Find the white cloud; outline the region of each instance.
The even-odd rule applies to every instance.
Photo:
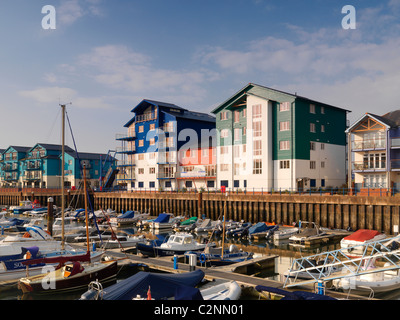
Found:
[[[206,69],[184,70],[177,70],[162,68],[157,68],[150,57],[138,52],[132,50],[125,46],[111,45],[93,48],[89,53],[79,56],[77,64],[81,70],[85,70],[87,76],[104,85],[110,88],[127,91],[130,94],[139,94],[143,96],[149,93],[154,94],[156,91],[160,98],[167,97],[179,97],[179,103],[192,103],[200,100],[206,94],[203,85],[218,78],[215,72],[210,71]]]
[[[61,1],[61,5],[57,9],[57,20],[60,24],[65,25],[70,25],[82,18],[86,16],[102,16],[103,13],[100,7],[101,0],[64,0],[66,1]]]
[[[75,107],[83,109],[108,109],[112,108],[112,105],[106,102],[106,97],[85,97],[81,95],[75,90],[70,88],[56,87],[42,87],[37,89],[22,91],[18,92],[20,96],[31,99],[34,102],[39,105],[44,105],[51,104],[56,105],[64,103],[72,103]]]
[[[235,77],[250,78],[254,82],[284,90],[349,109],[353,111],[348,118],[357,120],[365,111],[380,114],[399,108],[398,102],[400,97],[398,89],[400,62],[399,50],[400,46],[399,26],[393,23],[394,15],[389,13],[383,14],[384,7],[362,9],[357,15],[358,19],[357,30],[329,29],[320,29],[313,32],[309,32],[300,27],[288,25],[288,29],[294,33],[294,37],[285,39],[270,36],[265,38],[246,42],[242,42],[241,49],[229,49],[221,47],[205,47],[198,56],[205,66],[219,70],[224,74],[225,79]],[[390,4],[392,8],[400,2],[392,0]]]

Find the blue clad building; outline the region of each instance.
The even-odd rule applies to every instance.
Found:
[[[61,179],[62,173],[62,145],[39,143],[32,147],[11,146],[1,153],[0,166],[0,187],[29,188],[60,188],[62,185]],[[69,147],[65,145],[65,163],[63,168],[65,177],[64,184],[65,187],[78,187],[83,180],[81,169],[85,163],[88,184],[94,187],[99,187],[108,180],[107,174],[116,167],[116,159],[106,154],[90,153],[77,153]]]
[[[125,186],[128,190],[141,189],[150,189],[154,188],[158,190],[166,188],[176,189],[182,187],[179,183],[181,167],[186,163],[182,163],[179,151],[184,150],[198,150],[212,147],[215,136],[215,118],[205,113],[193,112],[174,104],[145,99],[130,111],[135,114],[124,126],[127,130],[127,134],[118,134],[116,138],[122,144],[116,150],[120,157],[118,165],[119,172],[116,178],[119,184]],[[206,162],[204,166],[216,164]],[[198,161],[193,165],[199,165]]]

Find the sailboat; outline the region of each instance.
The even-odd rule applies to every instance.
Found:
[[[96,280],[103,281],[107,281],[115,278],[118,270],[117,261],[113,260],[96,262],[91,262],[90,245],[89,240],[87,192],[86,181],[86,168],[84,164],[83,169],[85,204],[86,225],[87,245],[87,253],[79,256],[57,257],[33,259],[23,262],[24,265],[29,265],[41,263],[59,263],[58,267],[46,273],[29,277],[21,278],[18,283],[18,287],[25,293],[31,292],[38,293],[46,293],[60,291],[69,291],[84,288],[92,281]],[[64,211],[65,207],[64,198],[64,186],[62,186],[63,193],[62,200],[62,217],[64,217]],[[63,135],[63,149],[62,157],[64,164],[64,132]],[[63,105],[63,121],[65,112],[65,105]],[[64,181],[64,170],[62,170],[62,181]],[[62,231],[62,244],[64,241],[64,233]],[[61,229],[64,231],[64,224]],[[64,120],[63,122],[63,132],[64,130]]]

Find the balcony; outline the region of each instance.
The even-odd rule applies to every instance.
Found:
[[[117,153],[132,154],[134,154],[136,152],[136,148],[133,144],[132,146],[127,146],[117,147],[116,150]]]
[[[40,170],[41,168],[41,163],[40,161],[32,162],[30,161],[26,163],[26,170]]]
[[[381,161],[376,164],[371,163],[367,162],[353,162],[352,165],[352,170],[355,171],[364,172],[362,171],[375,172],[379,172],[386,171],[385,161]],[[400,160],[399,163],[400,165]]]
[[[127,161],[118,161],[118,165],[116,166],[121,167],[131,167],[136,166],[136,165],[135,161],[125,160]]]
[[[152,113],[146,113],[141,115],[137,115],[135,119],[137,121],[135,122],[140,122],[149,121],[157,119],[157,116],[155,112],[150,112]]]
[[[386,147],[386,139],[365,139],[363,140],[356,140],[352,142],[352,151],[356,151],[373,150],[384,150]]]
[[[175,172],[159,172],[157,175],[157,179],[174,179],[175,177]]]
[[[126,134],[116,134],[116,138],[114,139],[121,141],[132,141],[136,139],[136,132],[131,133],[130,135]]]

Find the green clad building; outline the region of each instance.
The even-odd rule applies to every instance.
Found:
[[[229,188],[275,190],[293,190],[326,187],[338,187],[346,183],[346,142],[347,110],[293,94],[250,83],[232,96],[212,111],[216,116],[216,126],[218,134],[217,143],[217,185]]]

